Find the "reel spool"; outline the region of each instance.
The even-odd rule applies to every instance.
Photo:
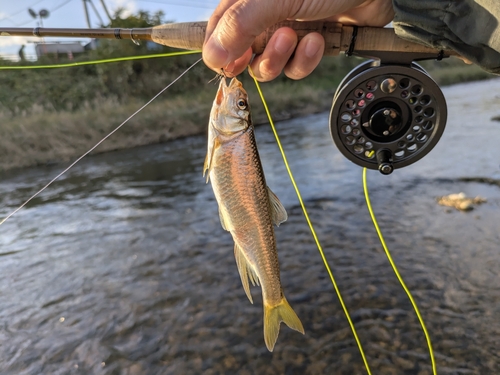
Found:
[[[367,61],[351,71],[340,84],[334,96],[330,119],[331,134],[335,143],[344,156],[359,166],[378,170],[383,174],[390,174],[395,169],[405,167],[419,160],[430,152],[440,139],[445,127],[447,116],[446,101],[439,87],[421,67],[413,62],[407,65],[380,65],[380,61]]]

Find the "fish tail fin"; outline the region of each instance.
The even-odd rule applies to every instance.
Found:
[[[281,322],[283,322],[289,327],[303,334],[304,334],[304,329],[300,320],[283,295],[281,302],[275,306],[270,306],[264,302],[264,337],[266,345],[269,351],[273,351],[279,332]]]

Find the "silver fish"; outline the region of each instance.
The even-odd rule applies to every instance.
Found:
[[[276,195],[267,187],[254,135],[254,129],[251,119],[248,96],[241,83],[234,77],[227,86],[226,79],[222,77],[210,116],[208,138],[208,148],[204,166],[204,176],[208,170],[207,183],[210,179],[219,208],[219,214],[222,227],[231,233],[235,243],[234,252],[243,287],[248,298],[253,303],[249,285],[249,279],[253,285],[261,285],[264,309],[264,337],[267,348],[272,352],[277,339],[281,322],[304,334],[304,330],[301,322],[285,298],[281,284],[279,267],[273,223],[278,225],[287,219],[286,211]]]

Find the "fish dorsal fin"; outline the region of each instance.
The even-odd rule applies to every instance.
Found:
[[[278,226],[283,222],[287,220],[288,217],[285,209],[277,196],[272,191],[269,187],[267,187],[271,209],[272,221]]]
[[[206,183],[208,183],[210,175],[211,168],[213,167],[213,157],[216,149],[220,146],[220,142],[218,138],[214,137],[212,144],[208,148],[207,154],[204,162],[203,175],[203,176],[207,175],[206,179]]]
[[[241,248],[235,242],[234,252],[237,265],[242,283],[243,287],[248,298],[253,305],[253,300],[250,292],[249,281],[250,280],[254,286],[259,284],[259,280],[258,276],[251,265],[250,265],[243,252]]]

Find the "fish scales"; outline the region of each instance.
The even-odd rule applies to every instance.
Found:
[[[270,211],[268,193],[256,145],[253,129],[249,127],[246,131],[226,143],[223,140],[221,145],[214,153],[214,158],[217,162],[210,174],[212,185],[218,187],[219,204],[224,207],[234,226],[233,238],[242,250],[250,264],[257,269],[265,300],[274,305],[280,302],[282,297],[279,276],[279,265],[276,250],[276,241]]]
[[[301,322],[286,300],[282,289],[273,223],[278,225],[287,219],[286,212],[276,195],[267,187],[264,174],[258,152],[248,102],[248,96],[241,83],[234,77],[228,86],[224,77],[221,82],[212,108],[209,125],[207,154],[204,167],[204,173],[208,172],[207,182],[210,179],[219,208],[219,215],[223,228],[231,233],[235,243],[234,252],[243,287],[248,298],[253,303],[249,283],[261,285],[264,310],[264,337],[267,348],[272,351],[276,342],[281,321],[291,328],[304,333]]]

